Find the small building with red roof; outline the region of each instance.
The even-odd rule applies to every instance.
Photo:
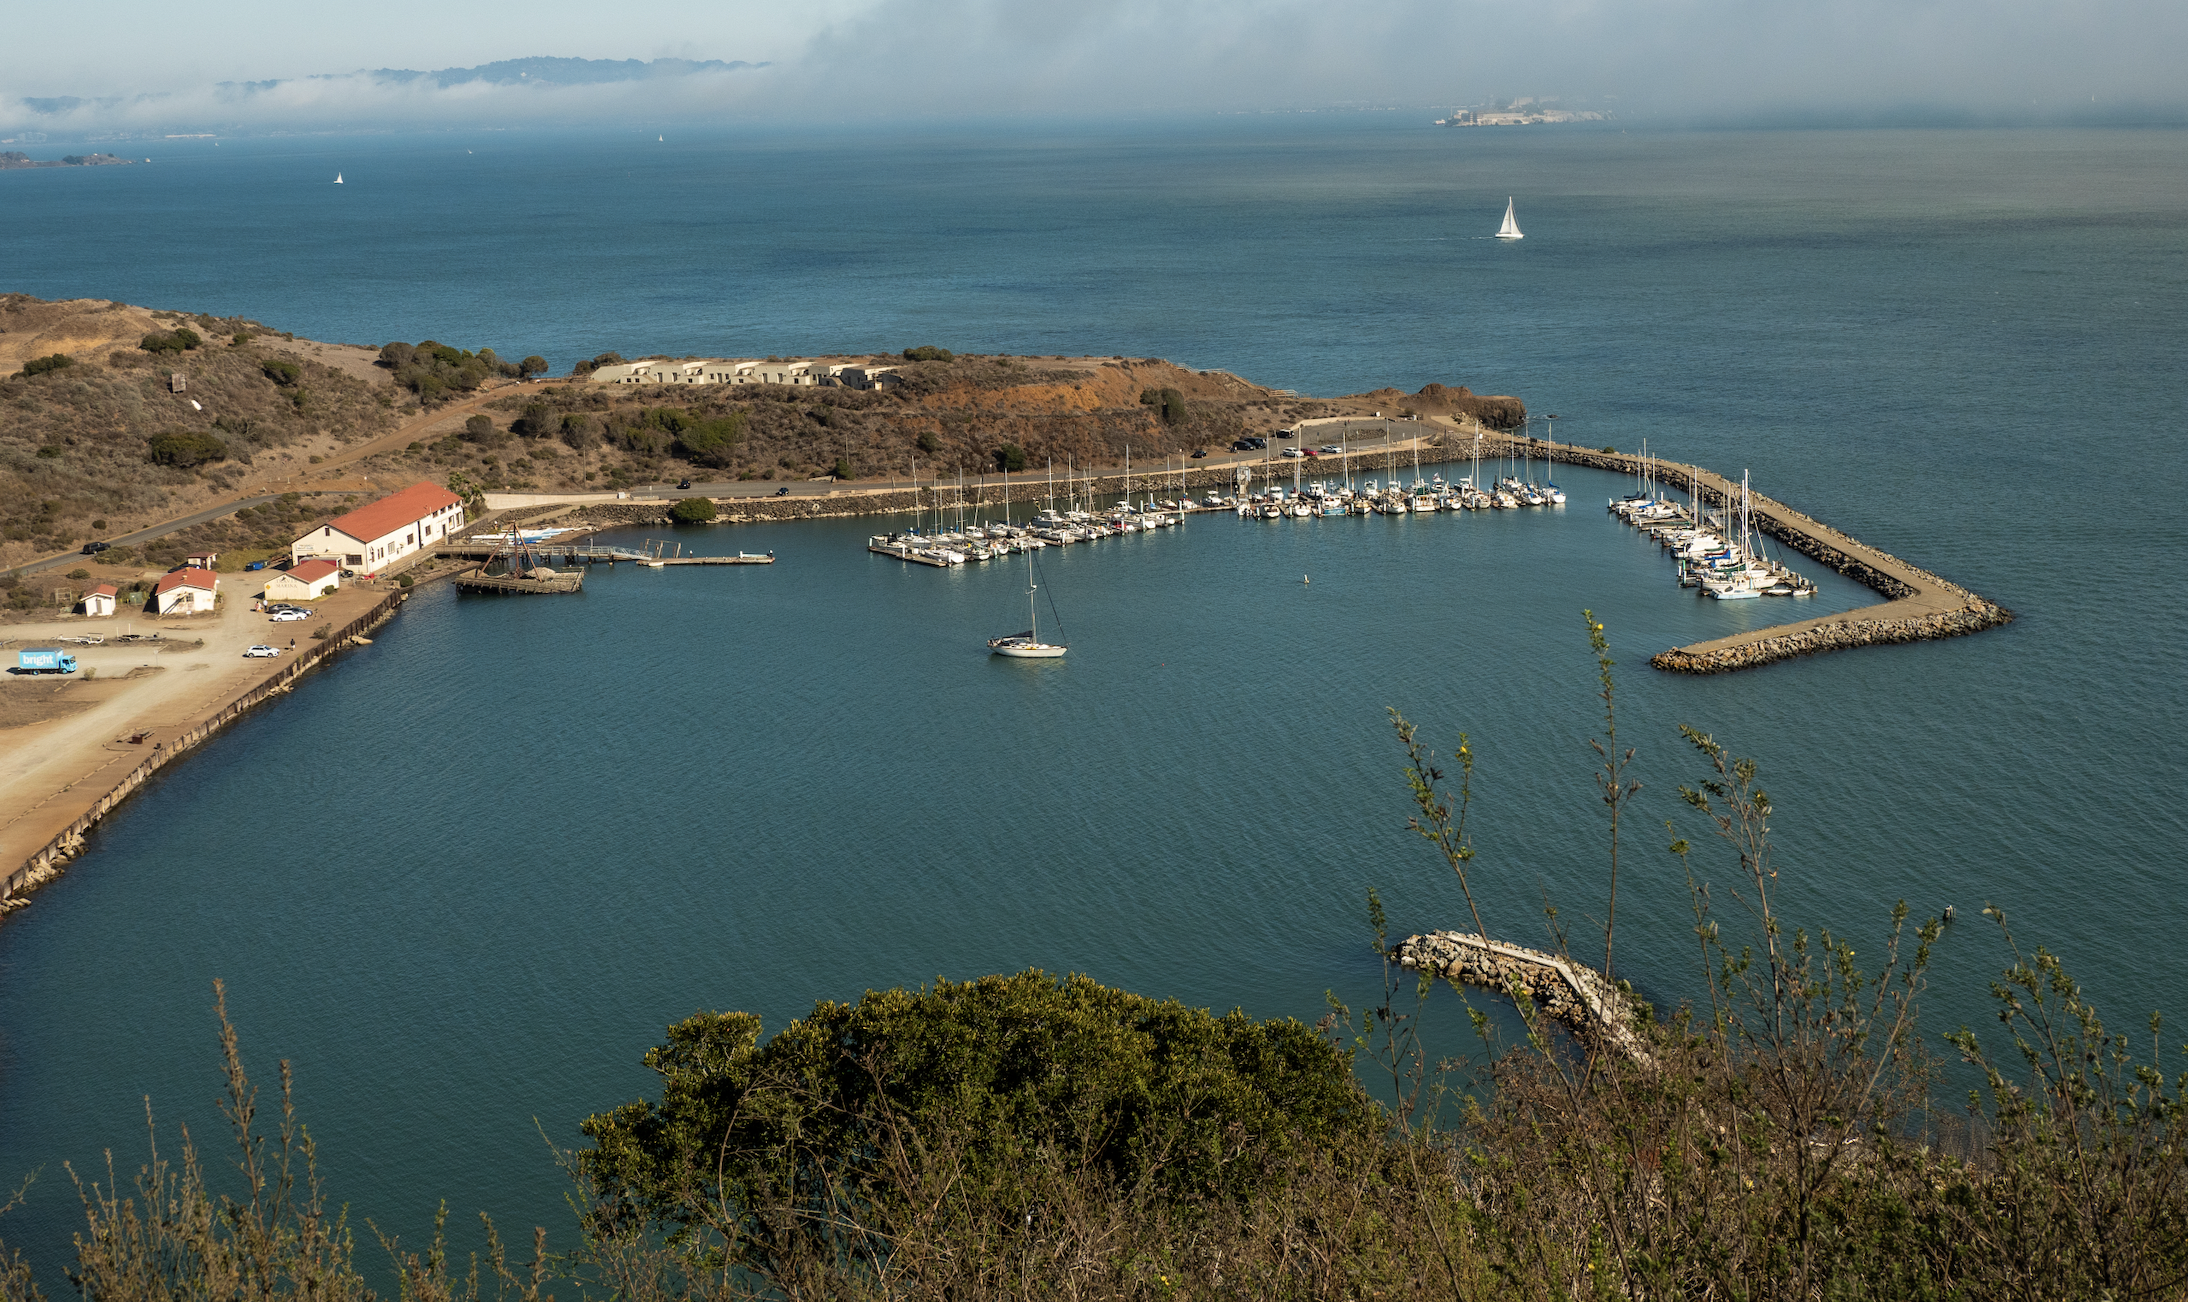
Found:
[[[338,588],[340,567],[331,560],[317,558],[294,564],[287,572],[276,572],[265,582],[264,597],[269,600],[313,600]]]
[[[147,613],[155,615],[209,613],[214,610],[217,598],[218,578],[213,571],[194,568],[185,568],[170,572],[159,579],[147,601]]]
[[[115,614],[118,592],[117,585],[102,583],[90,590],[78,604],[78,609],[85,615],[97,617],[109,617]]]
[[[374,573],[441,542],[465,525],[461,500],[453,492],[434,484],[422,481],[316,527],[292,543],[292,562],[323,558],[340,566]]]

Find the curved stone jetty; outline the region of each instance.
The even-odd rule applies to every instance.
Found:
[[[1831,650],[1961,636],[2008,623],[2014,618],[2013,611],[1853,538],[1775,500],[1750,493],[1750,527],[1880,593],[1888,600],[1876,605],[1669,649],[1649,661],[1660,670],[1698,674],[1724,673]],[[1638,474],[1645,466],[1640,457],[1517,438],[1502,440],[1515,455],[1522,447],[1535,457]],[[1684,464],[1652,460],[1646,464],[1661,481],[1675,485],[1691,480],[1704,503],[1736,505],[1740,486],[1713,472]]]
[[[1450,980],[1483,987],[1516,998],[1531,998],[1543,1011],[1580,1038],[1605,1045],[1644,1065],[1652,1059],[1634,1029],[1634,1010],[1628,995],[1596,970],[1556,954],[1463,932],[1438,931],[1408,937],[1393,949],[1400,966],[1429,971]]]

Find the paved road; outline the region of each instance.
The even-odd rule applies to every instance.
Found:
[[[831,480],[800,481],[789,484],[761,481],[691,481],[688,489],[675,484],[635,485],[630,491],[633,498],[671,500],[684,495],[729,498],[819,497],[847,487],[865,491],[894,491],[935,487],[938,481],[894,478],[839,482]],[[1294,443],[1272,439],[1269,450],[1211,452],[1206,458],[1186,460],[1185,465],[1192,470],[1247,465],[1254,468],[1256,480],[1266,480],[1274,473],[1288,474],[1294,460],[1309,466],[1340,459],[1334,455],[1317,458],[1283,458],[1281,452]],[[1383,422],[1371,417],[1348,418],[1348,424],[1370,427],[1378,433],[1375,438],[1354,440],[1350,445],[1354,458],[1367,458],[1383,454],[1386,444],[1380,433]],[[1448,431],[1439,424],[1425,428],[1411,422],[1391,420],[1389,447],[1399,451],[1410,447],[1410,438]],[[1161,462],[1134,463],[1133,472],[1159,487],[1165,475],[1175,475],[1180,465],[1175,457],[1166,466]],[[1307,448],[1337,442],[1337,432],[1324,423],[1308,429]],[[1077,468],[1074,473],[1112,479],[1123,472],[1119,465],[1092,470]],[[1018,484],[1045,482],[1047,471],[1029,469],[1012,478]],[[988,475],[976,482],[999,487],[1000,475]],[[954,478],[939,481],[945,489],[955,488]],[[1064,468],[1055,469],[1058,482],[1063,482]]]
[[[272,481],[283,486],[279,491],[221,503],[107,541],[117,545],[146,543],[196,524],[223,517],[240,510],[273,501],[287,493],[342,492],[359,490],[340,486],[339,469],[377,453],[402,447],[429,427],[473,411],[493,399],[504,395],[511,385],[497,384],[476,394],[415,415],[390,432],[338,452],[305,475],[288,476]],[[12,572],[25,575],[87,560],[79,550],[15,566]]]

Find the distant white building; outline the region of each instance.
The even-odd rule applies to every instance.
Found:
[[[421,482],[316,527],[292,543],[292,564],[324,557],[340,566],[377,572],[391,563],[440,543],[465,524],[461,500],[453,493],[429,482]]]
[[[214,611],[217,600],[218,578],[212,571],[185,567],[161,576],[147,601],[147,612],[154,615],[205,613]]]
[[[830,363],[816,359],[761,360],[745,359],[711,359],[689,360],[651,359],[596,368],[591,374],[593,383],[627,385],[734,385],[769,384],[802,387],[839,387],[874,389],[898,383],[894,366],[859,363]]]
[[[334,561],[321,558],[294,564],[287,572],[276,572],[265,582],[264,595],[267,600],[313,600],[339,587],[339,567]]]

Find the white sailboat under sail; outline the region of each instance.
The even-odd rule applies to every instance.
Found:
[[[334,178],[333,184],[344,184],[341,173],[338,171],[336,178]]]
[[[1514,206],[1512,197],[1508,196],[1507,209],[1501,226],[1496,235],[1496,239],[1517,240],[1525,237],[1516,223]]]

